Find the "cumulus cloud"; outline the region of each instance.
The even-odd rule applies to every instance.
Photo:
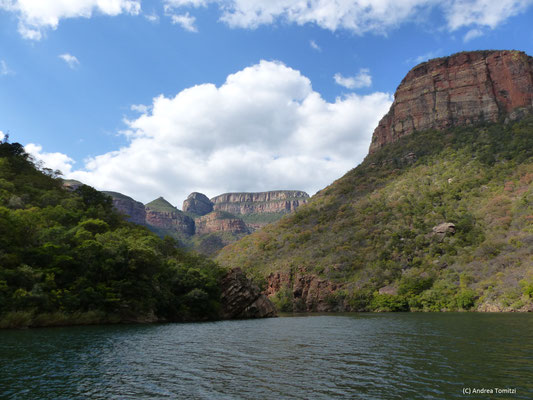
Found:
[[[345,29],[361,35],[367,32],[384,33],[406,22],[416,20],[421,13],[435,10],[443,15],[449,29],[453,31],[462,27],[479,26],[494,28],[507,19],[522,12],[533,3],[533,0],[503,0],[499,1],[487,0],[380,0],[371,1],[365,0],[324,1],[278,0],[274,1],[256,0],[164,0],[167,5],[174,8],[191,7],[204,7],[211,3],[217,4],[221,12],[220,19],[232,27],[251,28],[280,21],[301,25],[311,23],[332,31]]]
[[[364,96],[350,94],[329,103],[312,89],[310,80],[299,72],[278,62],[262,61],[227,77],[225,83],[218,87],[208,83],[188,88],[171,97],[157,96],[150,108],[134,107],[143,114],[126,121],[128,145],[120,149],[88,159],[83,170],[71,171],[68,176],[99,188],[118,191],[145,202],[162,195],[179,206],[190,192],[199,191],[211,196],[230,191],[258,191],[280,189],[301,189],[313,193],[330,183],[358,164],[367,153],[372,131],[393,100],[391,94],[375,93]]]
[[[112,16],[118,15],[123,13],[135,15],[139,14],[141,7],[140,0],[71,0],[67,1],[61,0],[0,0],[0,8],[14,13],[18,16],[19,22],[18,28],[20,33],[24,38],[34,40],[40,40],[45,29],[56,29],[61,19],[82,17],[89,18],[96,13]]]
[[[26,152],[34,157],[37,161],[41,161],[45,167],[49,168],[53,170],[59,170],[65,175],[70,174],[74,160],[62,153],[57,152],[51,153],[43,152],[42,146],[30,143],[23,147],[25,147]]]
[[[74,56],[70,54],[67,53],[57,56],[61,59],[66,62],[66,63],[69,67],[69,68],[73,69],[77,67],[80,64],[78,59]]]
[[[369,69],[364,68],[359,71],[355,76],[347,77],[342,76],[339,72],[334,75],[334,79],[337,84],[344,87],[348,89],[355,89],[359,88],[368,87],[372,85],[372,80]]]

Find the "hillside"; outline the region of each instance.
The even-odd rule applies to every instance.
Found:
[[[238,270],[229,274],[212,261],[179,249],[171,238],[161,239],[144,227],[127,222],[113,208],[111,198],[90,187],[76,183],[74,187],[63,188],[63,181],[50,170],[39,170],[21,145],[3,140],[0,144],[0,328],[114,322],[139,322],[195,320],[272,315],[268,301],[261,297],[258,290],[248,286],[246,279]],[[151,204],[172,213],[163,201]]]
[[[441,82],[440,90],[453,91],[455,79],[463,79],[463,96],[448,103],[448,123],[435,118],[423,132],[416,129],[384,135],[384,126],[397,127],[402,116],[398,108],[413,114],[421,105],[420,97],[413,96],[408,101],[397,95],[391,110],[376,129],[370,153],[363,163],[313,197],[309,203],[283,219],[223,249],[217,258],[223,265],[240,267],[252,274],[281,309],[302,311],[383,310],[421,310],[428,311],[470,309],[490,311],[513,310],[533,310],[533,116],[526,117],[532,97],[513,108],[505,109],[496,97],[499,112],[495,123],[492,114],[478,120],[461,121],[456,115],[465,115],[465,107],[478,117],[488,100],[479,104],[470,101],[468,91],[478,86],[466,84],[471,64],[480,63],[479,53],[463,53],[425,65],[425,72],[437,80],[441,79],[443,66],[465,66],[448,75],[449,82]],[[527,66],[531,59],[519,52],[500,52],[499,56],[514,57]],[[410,73],[397,90],[418,80],[428,79],[422,74]],[[484,57],[496,57],[498,52],[479,52]],[[441,68],[441,77],[431,69],[432,64]],[[529,70],[522,68],[526,78],[533,76]],[[508,82],[524,82],[519,75]],[[526,94],[533,93],[532,87],[525,86]],[[491,76],[496,78],[500,71],[495,69]]]

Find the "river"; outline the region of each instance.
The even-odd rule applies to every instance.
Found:
[[[466,398],[493,399],[533,399],[533,314],[437,313],[383,313],[379,314],[353,314],[286,316],[270,319],[174,324],[90,326],[0,331],[0,399],[293,399],[462,399]],[[475,392],[493,390],[493,395]],[[506,390],[497,394],[496,388]]]

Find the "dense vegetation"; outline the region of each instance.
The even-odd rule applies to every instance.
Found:
[[[147,229],[127,222],[113,210],[110,198],[88,186],[82,186],[72,193],[64,189],[56,172],[36,166],[20,144],[4,140],[0,145],[0,327],[21,326],[32,326],[129,321],[178,320],[205,319],[216,317],[219,310],[219,279],[223,271],[214,262],[178,249],[171,238],[161,239]]]
[[[480,308],[495,305],[501,309],[520,309],[533,303],[533,119],[529,118],[515,123],[456,128],[446,131],[429,131],[415,133],[368,156],[364,162],[315,196],[309,204],[298,209],[296,213],[223,249],[217,260],[226,265],[238,265],[262,283],[272,272],[297,272],[316,275],[324,279],[342,284],[342,288],[329,297],[332,308],[359,310],[451,310]],[[283,289],[277,295],[278,305],[289,311],[295,305],[291,289]],[[434,235],[431,229],[444,221],[455,224],[456,234]]]

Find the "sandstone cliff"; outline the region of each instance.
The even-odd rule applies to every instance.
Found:
[[[370,148],[370,153],[377,151],[381,147],[415,131],[434,129],[439,130],[458,125],[468,125],[478,122],[495,122],[502,118],[514,119],[533,110],[533,58],[520,51],[477,51],[460,53],[447,57],[434,59],[414,67],[401,82],[395,94],[395,99],[389,111],[382,119],[374,132]]]
[[[214,211],[210,213],[195,219],[195,227],[196,225],[195,234],[206,234],[216,232],[247,233],[250,233],[245,223],[240,219],[229,213],[218,211]]]
[[[191,213],[196,215],[201,216],[205,215],[213,211],[213,205],[209,198],[203,194],[196,192],[192,192],[183,203],[182,210],[187,213]]]
[[[118,212],[122,214],[127,216],[129,221],[141,225],[145,224],[146,216],[145,206],[140,202],[136,201],[130,197],[129,197],[117,192],[103,191],[102,193],[106,194],[112,198],[113,205]]]
[[[301,205],[306,203],[309,199],[309,195],[303,191],[286,190],[252,193],[228,193],[217,196],[210,200],[214,205],[214,210],[224,211],[238,215],[243,215],[257,213],[268,213],[291,212]]]
[[[159,196],[159,198],[145,205],[146,215],[146,224],[153,227],[166,230],[169,230],[187,235],[193,235],[195,232],[195,225],[194,221],[163,198]]]

